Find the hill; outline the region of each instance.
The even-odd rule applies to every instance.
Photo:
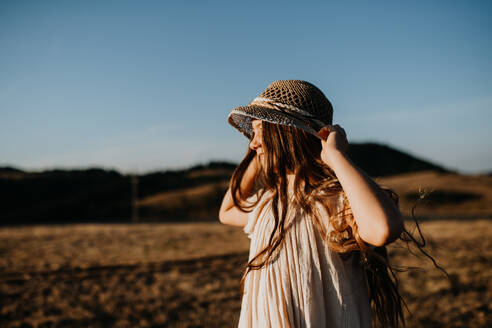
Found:
[[[355,163],[371,176],[373,177],[394,175],[404,173],[433,170],[439,172],[453,172],[441,166],[413,156],[385,145],[374,143],[357,143],[355,144],[350,144],[347,154],[352,160]]]
[[[63,170],[59,169],[40,172],[28,172],[11,167],[0,168],[0,196],[4,200],[0,205],[1,224],[52,223],[64,223],[94,221],[104,222],[115,221],[130,221],[132,213],[132,192],[136,191],[138,198],[136,202],[140,219],[144,221],[163,221],[216,219],[221,200],[226,190],[228,182],[236,164],[225,162],[213,162],[185,169],[150,172],[138,176],[138,190],[132,190],[132,177],[113,170],[94,168],[83,170]],[[415,157],[387,146],[373,143],[351,144],[347,152],[355,163],[373,177],[382,178],[399,174],[432,171],[441,174],[456,174],[439,165]],[[388,180],[389,186],[394,180]],[[412,192],[406,189],[407,194]]]
[[[428,218],[437,218],[442,217],[451,218],[455,217],[457,218],[492,217],[492,176],[488,175],[467,175],[454,173],[434,171],[423,171],[406,173],[385,177],[380,177],[375,179],[379,184],[389,187],[398,193],[400,209],[404,215],[410,216],[412,206],[417,205],[415,214]],[[423,199],[419,199],[420,195],[425,195]]]
[[[67,223],[93,221],[91,222],[130,221],[132,211],[132,177],[113,170],[106,170],[98,168],[91,168],[84,170],[63,170],[59,169],[40,172],[28,172],[10,167],[2,167],[0,171],[0,224],[9,224]],[[162,192],[185,189],[222,181],[229,178],[236,164],[221,162],[212,162],[205,165],[198,165],[188,169],[153,172],[138,176],[138,198],[144,198]],[[163,212],[163,218],[183,218],[182,214],[175,217],[173,212]],[[151,212],[148,218],[155,219],[162,219]]]

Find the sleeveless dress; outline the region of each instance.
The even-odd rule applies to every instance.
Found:
[[[339,254],[331,250],[326,244],[312,221],[297,210],[291,208],[286,221],[291,223],[285,233],[285,238],[275,256],[275,260],[259,270],[251,270],[245,278],[238,328],[257,327],[318,327],[347,328],[372,327],[370,304],[362,268],[358,263],[358,252],[354,252],[348,258],[342,259]],[[271,192],[266,192],[253,211],[248,214],[248,221],[243,230],[251,240],[249,256],[250,260],[267,245],[275,222],[271,206]],[[333,198],[336,208],[340,210],[342,198]],[[326,216],[324,222],[328,231],[332,229]],[[248,199],[253,202],[258,195],[254,195]]]

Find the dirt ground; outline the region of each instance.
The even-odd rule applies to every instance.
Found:
[[[0,229],[0,327],[237,327],[240,305],[238,284],[247,260],[249,241],[241,229],[214,223],[102,225],[95,224],[79,225],[14,227]],[[421,223],[429,251],[450,274],[451,281],[427,259],[409,255],[402,242],[396,242],[388,247],[392,264],[402,266],[418,266],[424,270],[399,273],[401,292],[413,315],[407,314],[408,327],[492,327],[492,221],[488,219],[465,220],[442,220]],[[412,231],[412,225],[409,221],[406,228]]]

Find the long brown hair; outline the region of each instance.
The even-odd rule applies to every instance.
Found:
[[[248,148],[247,154],[232,175],[231,190],[235,205],[245,212],[251,212],[266,191],[271,191],[272,209],[275,221],[268,245],[250,260],[240,282],[240,292],[243,296],[245,278],[250,271],[260,269],[275,258],[273,254],[281,247],[285,235],[287,214],[289,207],[287,192],[288,186],[287,174],[294,174],[293,190],[294,202],[313,222],[330,248],[339,253],[343,257],[353,252],[358,252],[361,266],[363,266],[367,289],[373,314],[374,327],[399,327],[401,322],[404,326],[403,304],[408,309],[398,290],[398,280],[394,271],[404,271],[404,269],[392,267],[389,262],[386,247],[370,248],[360,237],[357,225],[342,187],[333,170],[320,159],[321,145],[320,140],[301,129],[262,121],[263,135],[263,147],[266,157],[265,167],[259,173],[255,191],[259,196],[254,204],[246,203],[247,195],[241,194],[240,183],[249,164],[255,155],[255,151]],[[404,228],[399,238],[406,242],[414,242],[423,253],[432,260],[435,265],[446,273],[423,248],[425,243],[419,227],[420,238],[424,242],[420,242]],[[323,217],[316,209],[315,203],[321,204],[328,214],[330,222],[334,229],[328,233],[322,221]],[[343,197],[343,206],[341,211],[336,211],[332,201],[326,201],[333,196]],[[383,188],[392,198],[398,207],[398,195],[389,188]]]

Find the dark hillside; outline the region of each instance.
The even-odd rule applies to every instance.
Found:
[[[36,173],[17,171],[15,176],[11,174],[5,174],[6,170],[0,170],[0,196],[2,200],[0,204],[0,215],[3,223],[66,222],[84,220],[88,218],[107,219],[118,217],[123,218],[128,218],[130,211],[130,201],[131,191],[129,178],[115,171],[109,171],[96,168],[84,170],[53,170]]]
[[[123,175],[116,171],[93,168],[82,170],[63,170],[59,169],[40,172],[27,172],[11,167],[2,167],[0,171],[0,224],[48,223],[52,222],[65,223],[85,221],[128,221],[131,217],[132,178],[127,175]],[[218,205],[217,201],[225,192],[226,184],[237,164],[226,162],[212,162],[181,170],[156,171],[138,176],[138,199],[149,206],[141,208],[141,213],[154,219],[165,218],[169,219],[197,217],[195,213],[201,213],[198,217],[215,217]],[[448,171],[443,168],[386,146],[372,143],[351,144],[348,153],[354,162],[372,176],[383,176],[425,170]]]
[[[350,144],[349,149],[347,153],[352,160],[367,173],[374,177],[385,176],[420,171],[432,170],[444,173],[450,171],[440,166],[412,156],[408,154],[389,147],[389,146],[373,143],[362,143],[358,144]]]
[[[188,169],[182,170],[176,170],[160,171],[146,174],[139,177],[139,196],[140,198],[160,192],[193,187],[208,183],[220,181],[225,179],[229,179],[236,166],[236,164],[225,162],[210,162],[212,163],[194,166]]]

